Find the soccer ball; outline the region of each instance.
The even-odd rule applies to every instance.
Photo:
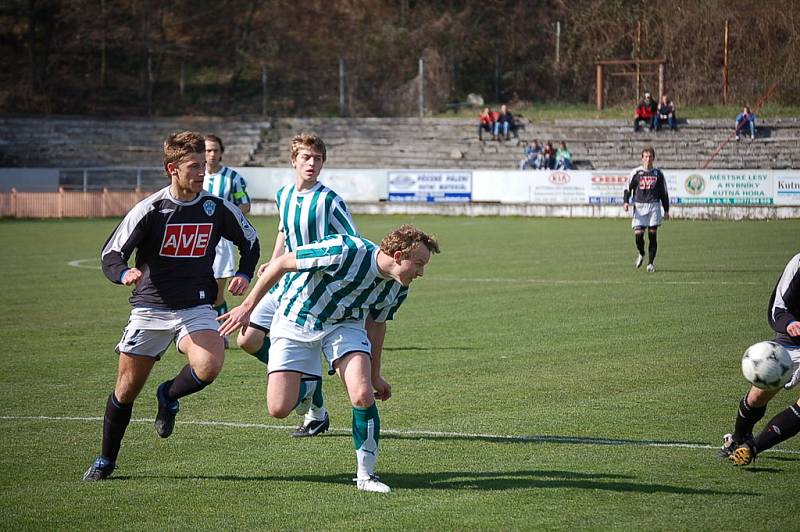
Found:
[[[780,388],[789,381],[792,375],[793,362],[790,355],[783,347],[776,343],[769,341],[764,341],[750,346],[744,353],[741,364],[743,376],[753,385],[764,390],[775,390]]]

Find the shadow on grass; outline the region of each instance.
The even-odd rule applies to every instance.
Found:
[[[471,490],[496,491],[527,489],[576,489],[639,493],[665,493],[685,495],[712,495],[757,496],[762,495],[754,492],[726,491],[652,483],[638,482],[632,476],[603,473],[591,473],[555,470],[521,470],[502,472],[449,471],[419,474],[394,474],[386,475],[381,479],[394,489]],[[330,475],[266,476],[239,475],[195,476],[191,475],[176,476],[117,477],[118,480],[127,479],[138,479],[209,480],[239,482],[265,481],[270,482],[303,482],[333,484],[353,484],[352,475]]]

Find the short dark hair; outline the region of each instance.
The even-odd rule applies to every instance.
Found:
[[[646,152],[649,152],[654,159],[655,157],[655,152],[653,147],[652,146],[648,146],[643,149],[641,153],[641,157],[643,157]]]
[[[207,134],[209,135],[205,135],[205,140],[210,141],[216,142],[219,145],[221,154],[222,152],[223,154],[225,150],[223,142],[221,138],[217,136],[212,134]]]

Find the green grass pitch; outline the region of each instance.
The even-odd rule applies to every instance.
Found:
[[[0,528],[6,530],[48,529],[137,530],[161,529],[488,530],[799,530],[796,481],[800,476],[800,438],[791,439],[746,468],[736,468],[715,457],[723,433],[730,431],[738,402],[747,387],[738,364],[745,347],[770,336],[765,309],[776,279],[790,257],[799,251],[800,220],[757,222],[667,221],[660,232],[656,274],[634,269],[635,250],[628,220],[355,216],[361,232],[375,241],[395,225],[410,222],[439,235],[443,254],[434,257],[388,331],[383,360],[383,375],[393,384],[394,398],[380,406],[383,433],[378,472],[394,492],[385,496],[358,492],[351,480],[355,470],[348,401],[338,380],[325,378],[325,392],[332,420],[331,433],[298,442],[288,436],[297,419],[273,420],[266,415],[263,365],[237,349],[228,350],[224,372],[209,389],[183,400],[174,436],[160,441],[152,427],[157,383],[174,375],[185,359],[172,348],[156,367],[135,407],[113,480],[85,484],[80,477],[99,450],[103,406],[116,378],[114,347],[129,314],[128,289],[108,283],[99,270],[99,250],[118,220],[0,221],[0,287],[2,292],[0,402]],[[274,242],[275,218],[255,217],[266,255]],[[799,397],[797,391],[781,393],[771,404],[766,420]]]

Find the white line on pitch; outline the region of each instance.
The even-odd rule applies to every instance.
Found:
[[[419,430],[404,430],[382,429],[381,433],[405,436],[426,436],[436,438],[454,438],[525,442],[558,443],[597,445],[685,448],[692,449],[719,449],[714,445],[648,440],[614,439],[581,437],[536,435],[530,436],[451,432]],[[259,423],[229,422],[222,421],[188,420],[176,422],[180,425],[194,425],[252,429],[285,430],[295,428],[295,425],[275,425]],[[102,421],[103,417],[43,416],[0,416],[0,420],[21,421],[86,421],[97,422]],[[800,450],[780,449],[771,449],[764,452],[800,455]],[[152,423],[152,419],[132,419],[131,422],[140,423]],[[351,433],[350,429],[339,429],[331,428],[330,432]]]
[[[102,268],[98,265],[84,265],[83,263],[91,261],[96,261],[99,259],[93,258],[89,259],[80,259],[67,262],[67,265],[73,267],[77,268],[90,269],[100,270]]]

